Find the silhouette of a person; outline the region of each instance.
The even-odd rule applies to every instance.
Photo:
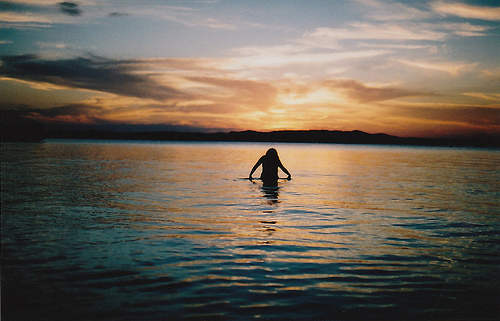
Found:
[[[289,180],[291,179],[291,175],[288,171],[283,165],[280,160],[277,152],[275,148],[270,148],[266,153],[266,154],[259,159],[252,169],[249,175],[249,179],[252,180],[252,175],[259,166],[262,165],[262,172],[260,177],[263,182],[263,186],[268,186],[270,187],[277,186],[278,176],[278,168],[280,168],[284,173],[288,175],[287,179]]]

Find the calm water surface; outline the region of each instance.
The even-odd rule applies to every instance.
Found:
[[[500,154],[498,150],[383,147],[307,144],[274,144],[284,164],[292,172],[293,180],[281,182],[277,190],[263,189],[260,183],[244,180],[257,159],[272,145],[257,143],[160,143],[69,141],[50,141],[40,144],[2,144],[1,236],[2,240],[2,320],[170,320],[187,319],[212,320],[289,319],[325,320],[374,319],[422,320],[457,319],[498,319],[500,296]]]

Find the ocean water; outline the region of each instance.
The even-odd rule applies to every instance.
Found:
[[[1,260],[2,320],[285,320],[294,318],[304,320],[459,320],[498,320],[500,313],[500,150],[306,144],[131,142],[54,140],[38,144],[3,144],[1,148]],[[263,188],[260,182],[245,180],[252,166],[269,147],[275,147],[293,179],[280,181],[277,189]]]

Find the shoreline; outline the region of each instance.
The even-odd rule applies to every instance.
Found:
[[[290,130],[266,132],[248,131],[237,131],[212,133],[192,132],[165,131],[143,132],[119,132],[100,130],[86,130],[82,131],[62,130],[52,130],[46,132],[46,138],[53,139],[80,139],[113,140],[160,141],[189,141],[212,142],[259,142],[282,143],[315,143],[338,144],[369,145],[423,146],[460,147],[473,147],[500,148],[500,139],[496,136],[461,138],[435,138],[401,137],[384,134],[371,134],[356,130],[350,131],[310,130],[301,131]]]

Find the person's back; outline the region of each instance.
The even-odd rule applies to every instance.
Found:
[[[277,158],[277,156],[267,154],[263,157],[262,164],[262,168],[261,179],[264,181],[268,181],[277,180],[278,176],[279,158]]]
[[[274,148],[270,148],[266,153],[266,155],[262,156],[252,169],[249,178],[252,179],[252,175],[255,170],[262,164],[262,169],[261,178],[264,186],[277,186],[278,174],[278,168],[280,168],[288,175],[287,179],[291,179],[291,175],[288,171],[283,165],[280,160],[277,152]]]

